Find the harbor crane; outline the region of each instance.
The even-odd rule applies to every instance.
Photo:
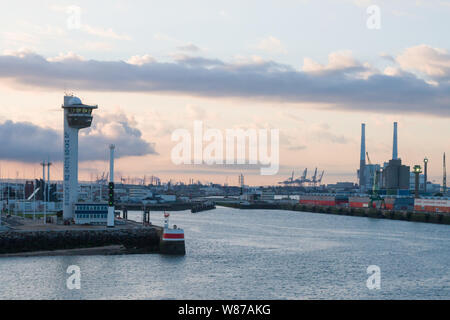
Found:
[[[307,168],[306,167],[301,177],[301,181],[306,181],[307,172]]]
[[[323,170],[317,182],[318,182],[319,186],[321,184],[324,173],[324,170]]]
[[[315,185],[316,187],[317,179],[317,170],[318,170],[316,166],[314,174],[311,179],[311,181],[314,187]]]
[[[286,180],[279,182],[278,183],[280,184],[289,185],[294,183],[294,171],[293,169],[291,176]]]

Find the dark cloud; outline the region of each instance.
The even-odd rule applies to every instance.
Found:
[[[431,85],[411,73],[405,72],[390,76],[379,73],[360,65],[321,72],[301,72],[289,66],[270,61],[259,60],[229,63],[218,60],[195,57],[183,57],[173,62],[153,62],[140,65],[133,65],[122,61],[66,60],[50,62],[37,54],[25,54],[21,56],[0,56],[0,78],[8,78],[25,85],[61,89],[62,84],[78,90],[138,92],[161,92],[212,97],[230,97],[251,98],[298,103],[324,103],[332,105],[334,109],[380,112],[399,112],[428,114],[450,117],[450,82],[442,82],[438,85]],[[367,77],[360,76],[365,72],[370,73]]]
[[[98,160],[108,160],[109,151],[108,145],[112,143],[116,145],[116,152],[115,154],[117,158],[129,156],[141,156],[149,154],[156,154],[153,144],[147,142],[141,136],[141,132],[122,119],[111,120],[106,121],[102,118],[97,116],[94,120],[92,128],[80,130],[79,141],[79,157],[80,161]],[[63,157],[63,143],[62,132],[48,128],[44,128],[28,122],[13,122],[9,120],[0,124],[0,139],[1,143],[0,154],[0,159],[27,162],[39,162],[49,157],[52,161],[62,161]]]
[[[1,143],[0,152],[0,158],[6,160],[16,160],[26,162],[36,162],[41,161],[50,157],[50,159],[62,159],[62,135],[58,132],[56,130],[40,127],[28,122],[13,122],[9,120],[0,125],[0,139]]]

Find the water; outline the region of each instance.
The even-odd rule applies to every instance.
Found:
[[[183,257],[164,256],[157,254],[142,255],[0,258],[0,299],[7,299],[450,299],[450,226],[309,213],[271,210],[238,210],[219,207],[215,210],[193,214],[187,211],[171,213],[171,224],[176,224],[185,229],[187,255]],[[78,265],[81,269],[81,290],[70,290],[66,288],[67,270],[68,265]],[[369,290],[366,286],[367,275],[366,270],[369,265],[378,265],[381,270],[381,290]],[[152,223],[162,224],[163,216],[162,212],[151,212]],[[140,220],[140,214],[130,212],[128,217]]]

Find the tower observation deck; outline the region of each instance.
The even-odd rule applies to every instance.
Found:
[[[64,220],[69,220],[73,218],[74,205],[78,200],[78,133],[80,129],[90,127],[93,119],[92,113],[93,109],[98,109],[97,105],[84,105],[79,98],[71,95],[67,96],[64,96],[64,103],[62,107],[64,111],[64,187],[63,216]]]

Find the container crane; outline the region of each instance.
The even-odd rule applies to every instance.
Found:
[[[324,173],[324,170],[323,170],[317,182],[318,182],[319,186],[321,184]]]
[[[318,170],[316,166],[314,174],[311,179],[311,181],[314,187],[315,185],[316,187],[317,179],[317,170]]]

